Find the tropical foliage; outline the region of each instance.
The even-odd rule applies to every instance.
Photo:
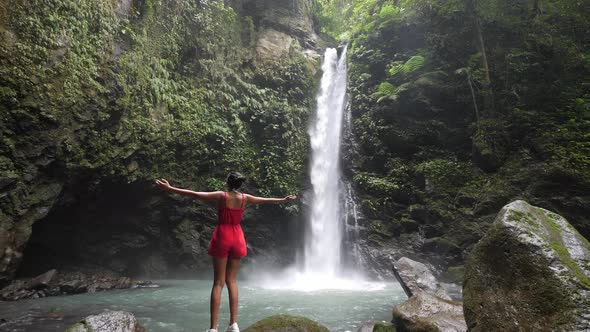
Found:
[[[484,233],[488,217],[511,199],[523,197],[567,215],[584,235],[590,237],[590,220],[579,213],[588,201],[582,192],[590,189],[590,112],[589,108],[590,84],[590,14],[588,1],[500,0],[349,0],[321,1],[320,21],[342,23],[322,25],[323,31],[335,38],[346,35],[350,44],[351,92],[355,135],[359,142],[358,158],[354,158],[355,182],[364,195],[364,204],[370,218],[380,220],[394,233],[404,229],[402,221],[419,218],[411,207],[419,204],[442,223],[428,229],[428,237],[439,237],[461,246],[467,246]],[[570,183],[569,187],[560,186],[561,182]],[[418,232],[415,227],[405,231]]]

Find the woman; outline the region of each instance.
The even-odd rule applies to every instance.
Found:
[[[218,316],[222,289],[226,283],[228,287],[230,310],[230,323],[225,332],[240,332],[237,323],[238,299],[238,292],[236,280],[240,259],[246,255],[246,244],[240,223],[246,204],[280,203],[296,199],[295,195],[290,195],[283,198],[265,198],[244,194],[238,191],[246,178],[238,172],[230,172],[226,181],[228,192],[219,191],[211,192],[196,192],[189,190],[172,187],[165,179],[157,180],[156,184],[164,190],[206,201],[216,202],[218,210],[218,224],[214,231],[207,252],[213,257],[214,281],[211,293],[210,308],[210,328],[207,332],[217,332]]]

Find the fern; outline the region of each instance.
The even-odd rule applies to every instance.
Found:
[[[418,70],[422,68],[425,62],[425,58],[420,55],[416,55],[407,60],[404,64],[398,61],[394,62],[389,70],[389,75],[394,77],[400,74],[407,75]]]
[[[395,97],[398,91],[398,87],[397,87],[392,84],[388,82],[383,82],[377,86],[377,92],[373,93],[371,97],[377,98],[377,103],[381,102],[386,99],[393,97]]]

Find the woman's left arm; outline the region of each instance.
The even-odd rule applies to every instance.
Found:
[[[166,179],[161,179],[156,181],[156,185],[162,189],[171,192],[186,196],[190,196],[204,201],[217,201],[221,199],[224,193],[220,191],[212,192],[198,192],[186,189],[177,188],[170,185]]]

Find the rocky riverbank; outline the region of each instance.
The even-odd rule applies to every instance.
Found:
[[[0,290],[0,300],[5,301],[13,301],[32,298],[41,298],[50,296],[85,293],[91,293],[115,289],[121,289],[143,287],[159,287],[150,281],[141,281],[111,273],[104,273],[88,275],[81,272],[59,272],[55,270],[50,270],[38,276],[31,278],[14,280],[7,286]]]
[[[467,329],[463,314],[462,302],[458,301],[453,301],[426,265],[403,257],[393,264],[394,274],[408,297],[407,301],[393,308],[393,321],[396,328],[401,331],[416,331],[465,332]]]

